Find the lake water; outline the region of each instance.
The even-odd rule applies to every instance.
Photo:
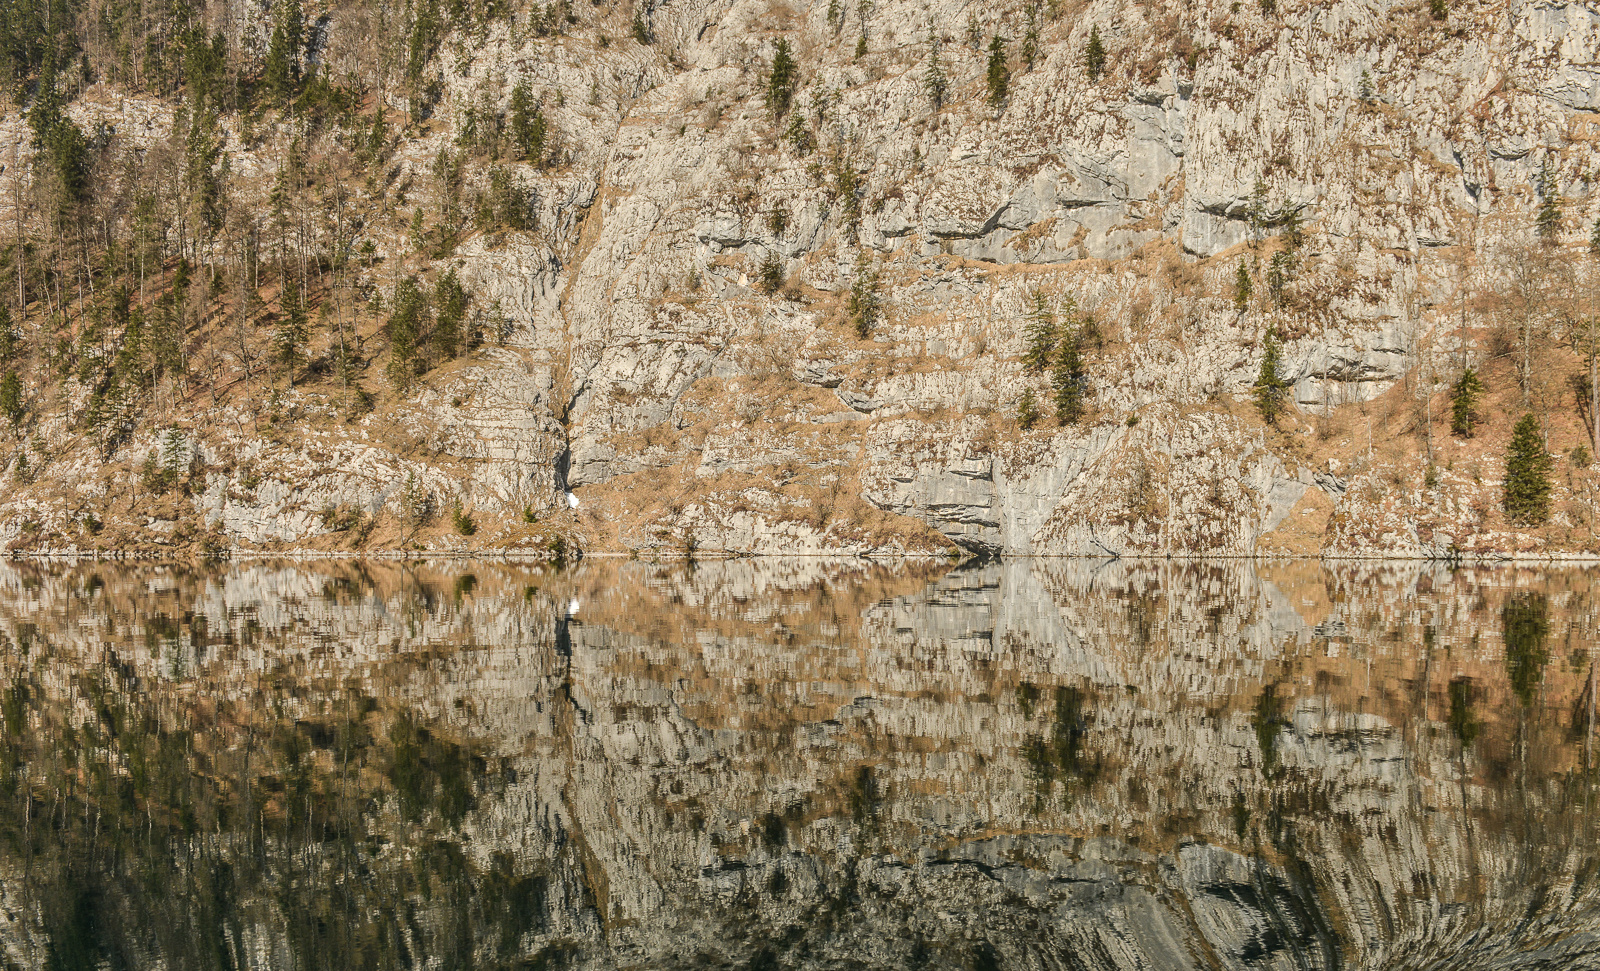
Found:
[[[0,755],[0,952],[7,968],[329,969],[456,968],[1551,968],[1600,966],[1600,853],[1596,849],[1595,572],[1384,565],[1026,561],[972,568],[780,559],[666,566],[589,560],[566,571],[485,565],[328,562],[206,568],[0,565],[4,750]]]

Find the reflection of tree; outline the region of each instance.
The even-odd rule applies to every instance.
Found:
[[[1093,715],[1088,703],[1092,700],[1080,687],[1062,686],[1056,689],[1052,721],[1048,735],[1031,733],[1023,741],[1021,752],[1036,789],[1034,811],[1040,812],[1052,794],[1058,781],[1064,783],[1063,798],[1069,797],[1074,782],[1092,783],[1099,767],[1098,762],[1084,751],[1089,718]],[[1019,702],[1027,718],[1032,716],[1032,699],[1037,697],[1037,689],[1027,684],[1026,691],[1019,688]]]
[[[1540,681],[1544,665],[1549,661],[1545,642],[1549,629],[1547,597],[1543,593],[1523,592],[1509,596],[1502,608],[1502,621],[1506,668],[1512,689],[1524,706],[1531,704],[1534,692]]]
[[[1283,701],[1277,694],[1277,685],[1270,684],[1265,686],[1252,711],[1251,723],[1256,735],[1261,756],[1261,766],[1263,775],[1270,777],[1274,774],[1277,764],[1276,740],[1279,732],[1290,724],[1283,714]]]
[[[1451,729],[1461,743],[1464,749],[1470,746],[1480,733],[1482,725],[1472,710],[1473,694],[1473,686],[1470,678],[1458,677],[1449,682],[1448,690],[1450,707],[1449,722]]]
[[[65,697],[38,671],[22,670],[3,693],[4,739],[0,744],[0,855],[28,874],[19,892],[40,917],[45,965],[61,968],[138,967],[157,955],[165,966],[200,969],[249,967],[251,941],[264,925],[278,927],[293,967],[355,969],[405,966],[409,947],[434,955],[524,956],[524,936],[543,925],[547,877],[515,871],[508,857],[477,863],[467,856],[455,831],[475,796],[496,784],[482,758],[409,714],[391,722],[376,700],[356,690],[319,698],[315,716],[282,714],[300,688],[264,687],[239,700],[179,700],[145,690],[113,657],[110,664],[78,674]]]

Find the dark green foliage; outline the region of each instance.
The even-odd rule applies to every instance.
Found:
[[[1252,388],[1252,396],[1259,413],[1269,425],[1275,425],[1284,408],[1284,400],[1291,383],[1281,375],[1281,346],[1274,327],[1269,327],[1263,342],[1263,356],[1257,378]]]
[[[847,314],[858,338],[864,340],[868,338],[882,315],[882,304],[879,289],[880,278],[878,272],[863,255],[857,261],[855,277],[847,303]]]
[[[1100,772],[1100,760],[1088,752],[1089,727],[1093,714],[1092,697],[1078,687],[1062,686],[1055,689],[1049,735],[1030,734],[1023,741],[1020,752],[1035,786],[1034,812],[1041,811],[1059,782],[1063,785],[1062,798],[1069,798],[1075,786],[1093,784]],[[1039,693],[1030,684],[1026,703],[1021,687],[1018,694],[1019,706],[1024,706],[1030,720]]]
[[[1261,756],[1262,773],[1269,777],[1273,775],[1277,765],[1276,743],[1278,736],[1290,724],[1283,712],[1283,701],[1277,694],[1275,685],[1269,684],[1264,688],[1253,709],[1251,723],[1256,735]]]
[[[305,44],[305,25],[304,16],[299,0],[279,0],[277,14],[263,67],[263,82],[282,104],[288,105],[298,93],[302,77],[302,62]]]
[[[475,534],[477,528],[474,518],[464,510],[458,501],[454,508],[452,516],[452,523],[455,530],[460,536],[471,536]]]
[[[1357,91],[1357,96],[1360,101],[1364,103],[1369,103],[1373,101],[1375,96],[1374,87],[1370,74],[1367,69],[1363,68],[1358,82]]]
[[[988,95],[988,102],[991,106],[1000,107],[1005,101],[1008,95],[1010,73],[1004,43],[998,34],[994,34],[988,49],[988,59],[986,73],[986,83]]]
[[[1501,613],[1506,668],[1511,687],[1523,705],[1530,704],[1542,678],[1542,672],[1549,659],[1546,640],[1549,633],[1548,600],[1544,593],[1520,592],[1509,596],[1503,605]]]
[[[633,20],[631,26],[631,33],[635,41],[642,45],[650,45],[653,41],[653,36],[648,23],[644,16],[644,8],[642,3],[635,8]]]
[[[74,3],[69,0],[0,0],[0,80],[16,102],[26,101],[27,92],[54,86],[58,77],[71,71],[80,50],[77,31],[70,27],[74,22]]]
[[[1473,437],[1474,427],[1480,420],[1478,412],[1478,402],[1485,389],[1474,368],[1468,366],[1451,390],[1452,408],[1452,418],[1451,429],[1454,434],[1464,437]]]
[[[53,96],[41,95],[27,114],[34,136],[34,145],[41,151],[47,193],[54,204],[58,217],[66,218],[88,200],[90,184],[90,146],[82,130],[60,110],[60,106]]]
[[[1028,312],[1028,323],[1025,335],[1024,368],[1032,373],[1042,373],[1050,368],[1055,356],[1057,333],[1056,317],[1043,293],[1036,290],[1032,296],[1032,305]],[[1069,297],[1067,317],[1069,328],[1071,325],[1071,302]]]
[[[770,252],[761,263],[758,273],[758,288],[764,293],[769,296],[777,292],[784,282],[784,268],[782,258],[775,252]]]
[[[1515,426],[1512,439],[1507,449],[1503,490],[1505,511],[1511,522],[1523,525],[1541,525],[1549,518],[1551,484],[1549,478],[1553,464],[1545,448],[1538,419],[1529,412]]]
[[[1470,746],[1481,732],[1482,724],[1476,717],[1472,709],[1474,694],[1471,678],[1459,677],[1452,680],[1448,687],[1450,709],[1448,719],[1450,727],[1464,748]]]
[[[1429,0],[1430,13],[1433,19],[1437,21],[1445,21],[1448,17],[1448,6],[1446,0]]]
[[[18,356],[22,349],[22,335],[13,320],[9,310],[4,304],[0,302],[0,363],[10,362]]]
[[[0,381],[0,413],[14,427],[20,424],[24,416],[24,408],[22,396],[22,385],[16,370],[8,370]]]
[[[1558,240],[1562,219],[1562,198],[1559,188],[1559,179],[1550,161],[1547,158],[1541,171],[1538,189],[1542,199],[1535,218],[1538,237],[1546,245],[1553,246]]]
[[[1594,223],[1589,241],[1589,250],[1591,255],[1600,256],[1600,218],[1597,218]]]
[[[790,109],[799,79],[799,68],[792,55],[788,40],[781,38],[777,41],[771,68],[766,87],[766,105],[777,119]]]
[[[1083,415],[1087,390],[1087,376],[1080,347],[1080,339],[1076,328],[1069,326],[1063,327],[1058,339],[1058,349],[1052,372],[1052,378],[1057,420],[1064,425],[1077,423]]]
[[[1091,33],[1085,49],[1085,67],[1091,82],[1096,81],[1104,74],[1106,55],[1104,46],[1099,34],[1097,25],[1091,27]]]
[[[459,355],[464,343],[477,343],[465,331],[469,298],[453,269],[442,276],[436,283],[433,298],[434,322],[429,341],[432,360],[436,363],[450,360]]]
[[[306,309],[297,278],[291,273],[285,277],[280,298],[279,320],[273,334],[273,349],[275,361],[284,367],[292,387],[296,370],[305,363],[309,332]]]
[[[1024,431],[1031,430],[1037,423],[1041,417],[1032,387],[1026,388],[1019,402],[1017,413],[1017,424]]]
[[[427,299],[418,287],[414,278],[407,278],[397,285],[392,305],[393,309],[387,324],[387,335],[390,343],[391,359],[388,368],[389,379],[399,389],[406,390],[417,373],[420,362],[421,345],[429,323],[429,311]]]
[[[1285,289],[1293,277],[1295,266],[1295,259],[1291,253],[1286,251],[1278,251],[1273,254],[1269,264],[1268,275],[1269,292],[1275,305],[1281,303]]]
[[[941,46],[938,36],[930,29],[930,50],[928,67],[924,79],[924,89],[935,111],[942,108],[948,95],[949,82],[941,61]]]
[[[1019,54],[1027,70],[1031,72],[1035,67],[1039,53],[1041,40],[1039,20],[1037,7],[1029,7],[1026,13],[1026,24]]]
[[[1242,259],[1237,268],[1235,279],[1234,305],[1237,312],[1241,314],[1247,310],[1253,293],[1253,282],[1247,265]]]
[[[1259,0],[1258,5],[1263,16],[1270,17],[1277,15],[1277,4],[1276,0]]]
[[[858,40],[854,52],[854,58],[858,60],[868,54],[868,43],[865,31],[858,36]]]
[[[497,166],[489,172],[489,190],[479,206],[479,229],[487,229],[497,225],[519,231],[528,231],[536,228],[535,195],[521,179],[505,168]]]
[[[524,80],[514,88],[511,100],[510,133],[519,157],[536,165],[544,165],[548,132],[546,121],[540,109],[534,101],[529,87]]]

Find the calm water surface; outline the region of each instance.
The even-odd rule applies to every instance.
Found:
[[[250,564],[207,569],[1,565],[0,958],[7,968],[103,969],[810,968],[1600,968],[1595,721],[1596,573],[1388,566],[1025,562],[963,570],[813,561],[736,562],[686,567],[591,561],[566,571],[452,564]]]

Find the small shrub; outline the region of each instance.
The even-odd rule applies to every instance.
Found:
[[[458,501],[453,510],[452,520],[455,531],[462,536],[471,536],[475,534],[477,527],[474,518],[463,509]]]

